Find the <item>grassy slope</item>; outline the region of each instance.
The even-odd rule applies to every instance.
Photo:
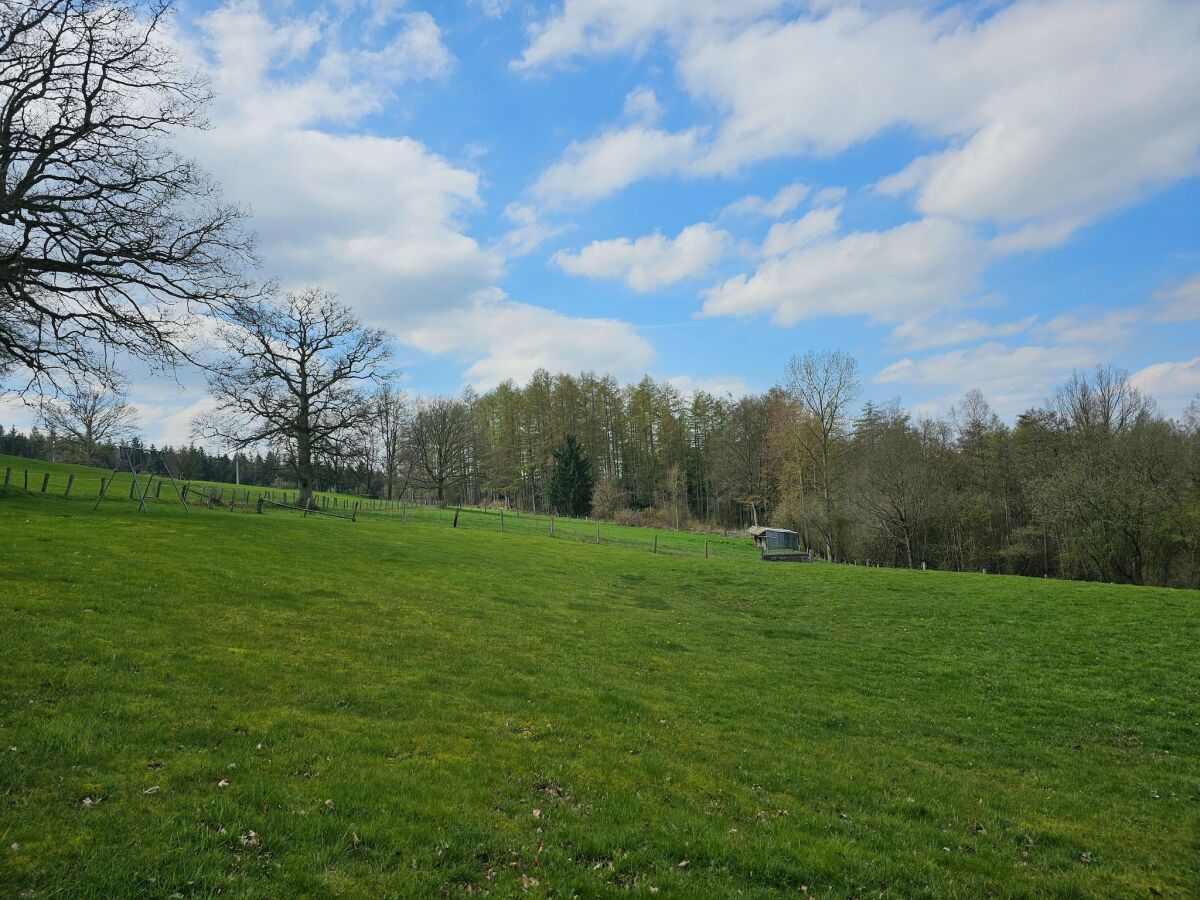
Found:
[[[360,522],[161,509],[140,517],[128,505],[8,495],[0,510],[0,895],[118,896],[461,895],[477,889],[506,894],[767,895],[783,891],[838,896],[1183,895],[1200,890],[1200,594],[994,577],[682,558],[541,537],[366,518]],[[238,843],[250,829],[262,837],[257,848]]]
[[[624,526],[606,522],[601,525],[602,542],[668,554],[704,556],[707,542],[709,555],[758,560],[758,552],[745,533],[730,537],[654,528]],[[29,491],[40,494],[44,474],[50,473],[46,493],[61,495],[65,492],[69,475],[74,475],[72,498],[96,501],[102,479],[112,478],[111,471],[76,464],[54,463],[0,454],[0,473],[11,467],[11,485],[24,489],[24,472],[29,471]],[[455,512],[453,508],[410,506],[405,513],[397,501],[386,510],[372,511],[364,502],[364,514],[403,517],[414,524],[451,525]],[[504,517],[503,530],[518,534],[549,535],[549,516],[509,511]],[[557,538],[595,542],[596,521],[555,517],[554,532]],[[502,528],[499,509],[463,508],[457,527],[498,531]],[[110,501],[129,499],[132,482],[129,472],[119,472],[105,496]],[[281,500],[294,492],[257,487],[237,487],[238,504],[248,491],[252,503],[260,495],[271,495]],[[353,496],[328,492],[315,492],[338,507],[354,503]],[[213,487],[231,491],[235,485],[220,482],[188,481],[195,491]],[[158,504],[179,504],[168,481],[164,482]],[[200,503],[192,493],[192,504]]]

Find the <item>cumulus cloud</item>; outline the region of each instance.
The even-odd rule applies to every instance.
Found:
[[[718,109],[722,120],[712,136],[698,143],[696,132],[660,132],[642,147],[657,163],[621,167],[605,187],[609,193],[639,178],[667,174],[728,174],[756,161],[789,156],[833,156],[895,127],[907,128],[945,145],[879,183],[882,191],[913,194],[916,210],[924,216],[1003,225],[998,251],[1054,246],[1084,224],[1160,186],[1200,171],[1200,3],[1177,0],[1018,0],[985,17],[973,18],[967,6],[814,3],[788,19],[765,16],[776,4],[723,4],[732,11],[722,16],[706,4],[569,2],[537,29],[520,65],[533,66],[574,54],[636,49],[657,35],[667,35],[676,54],[678,75],[695,100]],[[575,167],[604,147],[596,138],[567,151]]]
[[[630,324],[610,318],[577,318],[539,307],[496,297],[480,301],[470,308],[427,316],[404,333],[405,340],[432,353],[457,355],[471,362],[464,375],[468,383],[483,391],[506,380],[525,381],[538,367],[554,372],[597,369],[620,379],[635,379],[646,372],[655,357],[652,345]]]
[[[1014,322],[998,323],[988,323],[976,320],[912,319],[900,323],[891,331],[889,342],[911,351],[970,343],[1003,337],[1011,337],[1028,331],[1036,322],[1038,316],[1030,315]]]
[[[1101,361],[1094,349],[1083,345],[1038,345],[1011,347],[994,342],[932,355],[919,360],[904,358],[884,368],[874,376],[873,381],[879,384],[903,384],[921,388],[945,389],[954,395],[969,387],[979,387],[1000,414],[1010,417],[1042,401],[1048,385],[1064,380],[1073,370],[1087,368]]]
[[[480,206],[478,173],[456,166],[412,138],[378,136],[354,130],[364,118],[392,102],[396,88],[411,81],[441,77],[451,62],[435,22],[425,13],[399,13],[391,36],[379,46],[350,43],[339,20],[314,15],[272,19],[254,2],[230,2],[199,19],[199,32],[181,45],[209,76],[216,90],[211,130],[185,136],[186,149],[214,173],[228,194],[251,207],[266,272],[280,276],[284,287],[320,282],[333,289],[373,323],[393,327],[416,309],[467,304],[491,288],[502,269],[502,254],[482,247],[466,233],[466,217]]]
[[[507,205],[504,211],[504,218],[514,226],[504,236],[500,244],[508,256],[521,256],[529,254],[547,240],[569,230],[569,226],[546,223],[537,208],[530,204],[515,202]]]
[[[1182,411],[1193,397],[1200,396],[1200,356],[1188,360],[1153,364],[1137,371],[1130,377],[1133,385],[1154,397],[1165,411],[1176,414]]]
[[[624,128],[610,129],[586,141],[572,143],[559,161],[543,172],[531,188],[534,197],[550,206],[596,200],[616,193],[631,183],[649,177],[663,176],[687,171],[695,154],[700,133],[698,129],[672,132],[639,124]]]
[[[783,187],[772,197],[768,199],[755,195],[748,195],[726,206],[723,215],[759,215],[774,219],[783,216],[795,209],[809,194],[810,188],[802,183],[796,182]]]
[[[974,288],[987,258],[983,245],[968,227],[942,220],[921,220],[879,232],[858,232],[796,249],[784,256],[767,260],[751,275],[738,275],[706,291],[702,314],[740,316],[771,313],[775,322],[788,325],[810,317],[829,315],[864,315],[879,321],[896,321],[957,304],[963,295]]]
[[[813,244],[819,240],[835,233],[838,229],[841,207],[836,207],[813,209],[799,219],[772,225],[763,243],[761,251],[764,255],[772,257],[782,256],[790,252]]]
[[[565,0],[560,10],[530,28],[530,41],[521,58],[511,63],[514,69],[531,69],[543,65],[561,62],[574,56],[603,54],[625,49],[641,50],[655,37],[674,34],[698,26],[710,26],[748,20],[762,13],[784,5],[784,0],[740,0],[736,4],[723,0],[691,0],[682,3],[677,0]]]
[[[728,397],[739,398],[753,392],[751,386],[741,377],[729,375],[722,375],[698,378],[686,375],[676,375],[665,380],[688,398],[702,391],[715,397]]]
[[[705,273],[725,252],[731,241],[729,234],[705,222],[686,227],[673,240],[657,232],[635,239],[621,238],[591,242],[576,253],[560,251],[553,256],[552,261],[567,273],[594,278],[620,279],[630,288],[639,292],[648,292]]]
[[[482,207],[479,173],[451,162],[414,138],[368,133],[367,118],[395,103],[399,87],[444,76],[454,63],[431,16],[382,0],[370,9],[369,29],[329,13],[268,15],[258,3],[233,0],[199,19],[196,33],[177,37],[183,52],[210,77],[216,90],[211,130],[188,137],[187,150],[215,174],[229,195],[251,206],[266,273],[279,276],[285,289],[318,282],[334,290],[368,322],[390,328],[402,343],[433,354],[448,354],[462,361],[470,381],[486,386],[508,377],[524,377],[538,366],[575,369],[583,365],[640,373],[653,358],[652,346],[628,324],[606,318],[574,318],[509,299],[497,286],[506,257],[526,253],[562,228],[545,223],[532,206],[515,202],[504,211],[513,228],[492,247],[481,246],[468,232],[470,217]],[[163,413],[164,429],[175,435],[174,419]],[[193,401],[175,398],[172,408]]]
[[[1200,272],[1191,276],[1175,287],[1161,291],[1157,296],[1159,307],[1156,316],[1157,321],[1168,322],[1183,322],[1200,320]]]
[[[627,117],[649,124],[656,122],[661,115],[662,109],[654,91],[650,88],[642,87],[629,92],[625,97],[624,106],[624,113]]]

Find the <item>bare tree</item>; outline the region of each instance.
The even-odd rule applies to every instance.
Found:
[[[894,405],[877,412],[874,422],[860,428],[857,438],[862,449],[858,460],[854,487],[851,493],[853,504],[866,527],[887,542],[900,548],[906,565],[911,569],[916,561],[919,533],[927,515],[931,500],[931,479],[923,435],[931,430],[927,425],[919,431],[911,425],[908,415]]]
[[[1111,434],[1125,432],[1138,422],[1152,415],[1155,409],[1154,401],[1133,386],[1127,371],[1111,366],[1098,365],[1091,374],[1075,372],[1068,381],[1057,390],[1050,405],[1068,428],[1080,434]]]
[[[389,499],[394,499],[404,494],[409,478],[406,462],[405,447],[412,419],[411,408],[406,394],[401,391],[396,391],[388,384],[384,384],[373,398],[374,406],[373,410],[372,437],[378,449],[377,460],[383,476],[385,497]]]
[[[251,241],[240,228],[242,212],[222,202],[213,183],[195,164],[179,157],[165,142],[177,130],[204,127],[203,109],[210,96],[202,81],[182,69],[162,31],[168,4],[133,0],[0,0],[0,367],[18,378],[11,387],[22,394],[32,387],[60,386],[68,377],[115,385],[114,354],[127,353],[159,365],[169,364],[183,352],[193,314],[225,310],[253,292],[241,271],[252,258]]]
[[[132,439],[138,431],[137,414],[122,392],[113,389],[83,385],[75,385],[53,398],[44,400],[40,408],[40,419],[47,429],[58,436],[66,450],[70,461],[88,464],[97,462],[98,450],[101,444],[118,444]]]
[[[821,492],[824,520],[821,524],[827,559],[834,557],[834,488],[845,447],[844,436],[848,424],[849,410],[859,395],[860,385],[857,362],[852,356],[841,351],[809,351],[802,357],[791,357],[786,370],[785,387],[800,410],[799,420],[795,423],[800,432],[797,444],[814,469]]]
[[[254,445],[279,447],[292,459],[302,504],[310,503],[316,460],[328,462],[359,451],[359,435],[372,416],[372,404],[359,388],[366,383],[383,381],[388,376],[382,367],[390,355],[385,331],[364,327],[348,308],[323,289],[313,288],[287,295],[282,301],[243,307],[235,323],[222,326],[218,332],[225,356],[209,375],[209,388],[218,405],[196,422],[196,433],[237,451]]]
[[[445,503],[447,488],[463,484],[467,476],[466,463],[472,435],[472,421],[469,407],[460,399],[449,397],[430,397],[421,401],[413,418],[407,445],[407,453],[414,481],[433,491],[439,504]]]

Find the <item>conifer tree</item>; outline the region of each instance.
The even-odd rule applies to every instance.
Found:
[[[550,484],[550,498],[554,506],[560,514],[572,516],[585,516],[589,510],[593,491],[593,477],[591,460],[574,434],[568,434],[552,452],[554,461]]]

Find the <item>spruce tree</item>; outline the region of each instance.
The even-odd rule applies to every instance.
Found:
[[[559,514],[573,516],[585,516],[589,511],[593,489],[592,462],[575,436],[569,433],[561,443],[552,450],[554,462],[550,483],[550,499]]]

